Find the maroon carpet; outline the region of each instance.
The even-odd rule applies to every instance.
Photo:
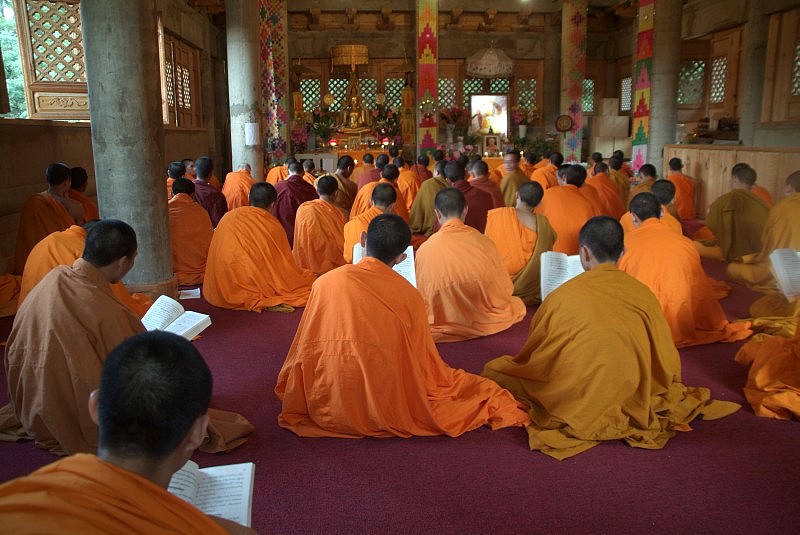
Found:
[[[800,527],[800,461],[800,423],[755,417],[748,405],[731,417],[711,422],[695,421],[692,432],[679,434],[662,450],[633,449],[619,442],[606,442],[585,453],[561,462],[529,450],[523,429],[490,430],[482,428],[458,438],[364,439],[302,439],[276,426],[279,405],[272,389],[302,312],[289,314],[236,312],[217,309],[199,301],[185,301],[186,307],[211,313],[213,324],[196,344],[211,365],[215,380],[214,406],[243,413],[257,426],[248,443],[229,454],[196,454],[195,459],[203,466],[249,461],[257,464],[252,526],[263,533],[422,532],[449,533],[673,533],[681,531],[724,533],[797,532]],[[718,344],[682,350],[684,384],[710,387],[715,398],[745,403],[741,390],[748,371],[732,360],[739,344]],[[515,353],[526,339],[531,311],[525,321],[498,335],[462,343],[439,345],[443,358],[452,365],[479,373],[485,361],[504,353]],[[55,459],[28,442],[15,444],[0,443],[0,482],[21,475]],[[723,303],[732,318],[744,316],[755,295],[738,285]],[[710,276],[725,278],[722,263],[706,262]],[[0,404],[8,400],[4,373],[0,382]],[[0,321],[0,337],[6,338],[11,321]]]

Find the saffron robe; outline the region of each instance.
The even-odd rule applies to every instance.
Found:
[[[277,196],[273,210],[275,216],[285,231],[290,247],[292,247],[294,239],[294,231],[296,215],[299,206],[305,202],[318,199],[318,195],[314,187],[310,185],[303,179],[301,175],[290,175],[286,180],[282,181],[275,186]]]
[[[423,182],[412,206],[410,217],[410,226],[412,233],[429,236],[434,232],[434,228],[437,222],[434,210],[434,205],[435,197],[439,190],[446,188],[448,184],[445,178],[441,176],[438,176]]]
[[[255,180],[247,170],[238,170],[227,174],[221,190],[226,199],[227,209],[229,211],[239,207],[249,205],[249,194],[252,187],[255,183]]]
[[[682,227],[680,221],[679,221],[671,215],[666,206],[662,205],[662,214],[660,219],[667,227],[675,231],[677,234],[682,235]],[[626,212],[619,220],[624,232],[626,235],[635,228],[633,222],[630,212]]]
[[[654,183],[656,182],[656,179],[651,177],[633,186],[630,191],[629,196],[630,201],[638,194],[644,192],[650,192]]]
[[[214,232],[208,212],[201,207],[192,197],[184,193],[179,193],[168,202],[172,260],[173,270],[179,285],[193,285],[202,284],[204,276],[209,248]]]
[[[590,202],[581,195],[576,186],[569,184],[547,189],[542,200],[534,212],[545,216],[556,233],[557,238],[552,250],[570,255],[578,254],[578,237],[581,227],[594,215],[594,209]]]
[[[274,185],[279,182],[286,179],[288,176],[288,168],[284,165],[279,165],[269,169],[266,177],[266,181]]]
[[[502,193],[505,205],[508,207],[513,207],[516,203],[516,194],[518,191],[520,186],[531,179],[519,169],[515,169],[515,170],[508,172],[504,175],[500,184],[500,189]]]
[[[317,177],[312,173],[305,171],[302,176],[303,180],[313,187],[315,187]]]
[[[603,215],[603,204],[601,200],[600,196],[597,190],[590,184],[584,183],[578,190],[581,195],[586,199],[587,199],[594,209],[596,215]]]
[[[426,180],[432,177],[432,172],[426,167],[418,163],[411,166],[410,170],[416,177],[418,184],[420,185]]]
[[[397,188],[402,194],[405,201],[407,212],[410,212],[414,200],[418,192],[421,183],[418,179],[417,174],[413,171],[409,169],[401,169],[397,182]]]
[[[357,190],[357,185],[360,177],[364,172],[375,167],[371,164],[369,168],[365,167],[363,163],[358,163],[354,168],[349,178],[348,179],[356,184],[356,188]]]
[[[671,331],[674,342],[678,348],[717,342],[731,342],[748,338],[752,333],[749,322],[730,323],[717,298],[713,295],[708,278],[702,267],[699,254],[690,239],[676,233],[657,218],[648,218],[638,227],[625,235],[625,253],[619,261],[619,269],[629,274],[650,288],[658,300]]]
[[[343,255],[344,236],[343,231],[346,220],[340,209],[330,202],[320,199],[316,199],[303,204],[298,208],[294,230],[295,234],[292,253],[295,261],[300,268],[309,270],[318,275],[345,264],[345,259]]]
[[[623,440],[630,446],[652,449],[662,448],[678,429],[699,416],[709,419],[720,418],[738,410],[739,405],[729,402],[711,401],[709,389],[684,386],[681,382],[681,362],[658,302],[647,287],[610,264],[601,264],[561,285],[544,300],[532,319],[528,339],[516,356],[504,355],[487,363],[482,374],[511,391],[518,400],[528,405],[532,423],[528,427],[529,447],[561,460],[589,449],[603,440]]]
[[[301,436],[354,438],[366,436],[378,437],[447,435],[457,436],[486,424],[493,428],[525,425],[528,420],[509,393],[490,381],[448,366],[440,357],[425,320],[425,305],[417,290],[385,264],[374,258],[366,257],[356,265],[346,265],[325,274],[316,281],[290,349],[279,375],[275,392],[283,404],[278,424]]]
[[[221,219],[227,213],[227,201],[225,197],[219,190],[208,183],[197,179],[194,180],[195,188],[195,198],[198,204],[208,212],[213,226],[216,227]]]
[[[84,222],[96,219],[99,219],[99,211],[97,205],[87,196],[84,193],[74,189],[69,189],[68,195],[70,198],[80,203],[83,208],[83,218]]]
[[[83,253],[87,232],[82,226],[72,225],[67,230],[53,233],[44,238],[33,248],[26,263],[20,283],[19,304],[23,302],[32,289],[55,267],[59,265],[71,266]],[[112,293],[139,318],[143,317],[154,301],[146,294],[138,293],[131,294],[122,282],[109,285]]]
[[[88,454],[78,454],[60,460],[41,468],[27,476],[10,481],[0,486],[0,525],[9,532],[20,533],[110,533],[129,535],[151,533],[220,534],[227,533],[220,525],[192,505],[145,478]]]
[[[173,196],[172,187],[174,183],[175,179],[167,176],[166,180],[167,200],[171,199]]]
[[[338,192],[335,203],[347,217],[349,215],[358,190],[357,185],[349,179],[341,175],[338,172],[333,174],[337,181],[338,185]]]
[[[225,216],[216,230],[210,245],[202,296],[212,305],[227,309],[259,311],[278,305],[304,306],[309,296],[314,276],[310,271],[297,268],[284,229],[271,213],[261,208],[248,206],[235,209]]]
[[[745,397],[751,405],[756,415],[765,417],[781,419],[800,419],[800,329],[797,329],[794,336],[790,339],[775,335],[759,341],[752,340],[747,343],[736,353],[735,361],[750,366],[747,382],[744,388]]]
[[[497,184],[485,176],[482,177],[472,178],[468,180],[469,185],[476,189],[484,191],[490,194],[492,199],[492,209],[497,208],[505,207],[505,201],[502,192]]]
[[[65,230],[76,222],[65,207],[46,192],[41,192],[33,195],[27,199],[22,207],[14,257],[14,273],[20,275],[24,272],[25,263],[30,252],[37,243],[51,233]]]
[[[403,218],[408,223],[410,218],[406,206],[406,202],[404,197],[397,185],[386,179],[382,178],[377,182],[371,182],[359,189],[352,206],[350,213],[351,219],[367,211],[371,206],[371,201],[372,193],[378,183],[386,183],[392,185],[396,192],[396,201],[394,204],[393,213]]]
[[[710,207],[706,220],[706,225],[716,238],[721,249],[724,260],[728,262],[746,255],[760,252],[762,248],[761,236],[769,213],[769,208],[764,201],[749,191],[741,189],[734,189],[715,200]]]
[[[530,176],[530,180],[538,182],[544,190],[558,186],[557,177],[558,167],[548,162],[545,166],[536,169]]]
[[[535,215],[537,230],[531,229],[521,223],[516,213],[516,208],[506,207],[489,211],[485,234],[495,243],[511,278],[514,288],[513,295],[521,298],[526,305],[533,305],[541,302],[541,270],[540,257],[542,252],[551,250],[556,239],[556,235],[546,218],[541,215]]]
[[[630,197],[631,199],[629,176],[620,170],[609,169],[609,173],[608,176],[617,187],[620,193],[620,196],[624,206],[627,208]]]
[[[695,219],[696,215],[694,203],[694,191],[695,193],[694,179],[685,175],[679,171],[674,171],[665,178],[675,185],[675,190],[674,202],[676,206],[679,218],[682,220],[688,220]]]
[[[21,277],[16,275],[6,274],[0,274],[0,317],[5,317],[13,315],[16,313],[19,300]]]
[[[488,176],[489,180],[491,181],[499,186],[501,183],[503,178],[507,173],[505,167],[502,163],[491,170]]]
[[[770,210],[763,228],[761,239],[762,247],[758,253],[742,262],[735,261],[728,264],[727,271],[728,275],[732,280],[744,284],[753,289],[764,291],[776,291],[777,283],[772,273],[769,256],[775,249],[786,248],[800,249],[800,193],[793,193],[781,200]]]
[[[773,205],[773,200],[771,195],[768,190],[757,184],[754,184],[750,190],[753,194],[764,201],[767,206],[771,208]]]
[[[526,307],[522,300],[512,295],[514,288],[502,259],[492,240],[458,219],[452,219],[445,222],[441,229],[420,246],[415,258],[417,287],[424,300],[432,336],[435,342],[454,342],[488,335],[503,331],[523,319],[526,313]]]
[[[619,190],[616,184],[610,179],[606,173],[597,173],[591,177],[587,178],[584,186],[588,184],[593,187],[597,192],[600,204],[600,213],[618,219],[626,212],[626,208],[622,201]]]
[[[382,210],[373,205],[369,210],[353,218],[344,225],[343,232],[343,246],[342,253],[346,263],[353,263],[353,249],[356,243],[360,243],[362,233],[367,231],[369,223],[376,217],[382,213]]]

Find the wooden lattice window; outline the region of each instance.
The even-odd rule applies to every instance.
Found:
[[[594,80],[588,79],[583,79],[583,92],[581,101],[581,105],[583,113],[594,113],[595,109],[595,84]]]
[[[438,100],[440,109],[450,108],[456,105],[456,78],[438,78]]]
[[[75,0],[52,1],[48,0],[14,0],[15,15],[20,44],[20,53],[26,89],[26,101],[30,118],[63,119],[89,119],[89,114],[79,1]]]
[[[800,96],[800,42],[795,45],[794,59],[792,73],[791,92],[792,96]]]
[[[362,101],[365,107],[371,110],[377,109],[377,105],[375,99],[377,92],[377,80],[374,78],[364,78],[359,80],[359,84],[361,91]]]
[[[710,96],[709,101],[713,104],[719,104],[725,101],[725,91],[727,76],[727,57],[723,56],[712,59],[711,66]]]
[[[463,105],[465,108],[469,109],[471,105],[471,95],[476,94],[481,94],[484,92],[482,79],[470,78],[465,78],[462,83]]]
[[[517,90],[517,106],[525,110],[537,109],[537,80],[534,78],[524,78],[516,80]]]
[[[162,109],[164,124],[182,128],[199,128],[203,127],[200,89],[199,50],[164,31],[160,28],[161,37],[160,42],[160,51],[162,70]]]
[[[386,98],[385,102],[385,106],[392,109],[400,109],[402,105],[402,93],[405,83],[403,78],[388,78],[384,80],[385,89],[384,93]]]
[[[498,79],[491,79],[489,82],[489,93],[494,94],[508,94],[511,86],[510,79],[504,78],[500,78]]]
[[[620,112],[630,112],[632,107],[632,77],[628,76],[620,80],[620,91],[619,98]]]
[[[346,95],[348,84],[348,78],[333,78],[328,81],[328,93],[333,96],[334,100],[332,104],[329,106],[329,110],[333,112],[339,112],[342,108],[342,104]]]
[[[689,60],[682,62],[679,73],[678,88],[676,99],[678,105],[689,106],[699,106],[703,104],[703,99],[705,80],[705,69],[706,63],[702,60]]]
[[[303,100],[303,109],[307,111],[313,110],[319,106],[321,95],[321,82],[319,78],[300,79],[300,90]]]

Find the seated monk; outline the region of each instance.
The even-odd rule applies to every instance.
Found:
[[[653,194],[645,192],[634,196],[630,206],[635,229],[625,235],[625,253],[619,262],[619,268],[649,287],[658,300],[678,348],[717,342],[732,342],[748,338],[752,333],[747,322],[730,323],[712,289],[711,284],[701,264],[700,258],[690,239],[670,230],[660,219],[662,208]]]
[[[709,389],[684,386],[681,382],[681,362],[658,302],[647,287],[615,267],[623,249],[623,233],[618,221],[606,216],[598,216],[587,222],[580,232],[580,258],[585,272],[563,284],[547,296],[532,319],[527,341],[516,356],[502,356],[487,363],[482,374],[511,391],[519,401],[528,405],[532,423],[527,427],[530,448],[561,460],[590,449],[604,440],[623,440],[630,446],[652,449],[662,448],[677,430],[689,430],[688,423],[698,416],[708,419],[721,418],[739,409],[738,404],[711,400]]]
[[[0,317],[5,317],[13,315],[16,313],[19,300],[21,280],[21,276],[8,274],[6,271],[6,265],[5,258],[0,255]]]
[[[381,179],[377,182],[371,182],[360,188],[354,200],[350,214],[350,219],[352,219],[370,209],[372,192],[378,183],[386,183],[391,185],[395,189],[397,196],[397,201],[393,209],[394,213],[400,216],[407,222],[409,221],[409,214],[406,205],[405,199],[397,183],[399,176],[399,168],[393,164],[387,164],[382,168],[381,175]]]
[[[538,154],[532,151],[528,150],[521,159],[520,164],[520,168],[529,178],[533,172],[536,168],[536,164],[541,160]]]
[[[436,212],[441,228],[421,245],[415,258],[417,287],[425,303],[432,336],[435,342],[451,342],[465,340],[501,332],[523,319],[527,310],[521,299],[512,295],[514,288],[502,259],[492,240],[463,222],[467,212],[467,204],[462,192],[454,188],[447,188],[438,192],[435,199]]]
[[[434,232],[434,228],[437,222],[434,209],[434,201],[436,193],[440,190],[450,186],[445,177],[445,168],[448,162],[443,159],[435,163],[432,179],[424,181],[412,205],[410,216],[410,227],[414,235],[430,236]]]
[[[418,179],[416,172],[412,169],[402,157],[399,156],[391,162],[398,167],[399,171],[397,182],[398,189],[405,200],[407,213],[409,212],[418,192],[421,183]]]
[[[636,182],[630,190],[629,197],[631,199],[639,193],[645,192],[649,192],[657,179],[657,173],[654,165],[645,163],[640,167],[636,174]]]
[[[526,305],[533,305],[541,302],[540,258],[542,252],[551,250],[556,238],[555,232],[544,215],[537,215],[532,212],[542,199],[544,191],[537,182],[530,181],[521,185],[517,195],[517,203],[515,208],[505,207],[494,209],[489,212],[485,233],[496,245],[511,278],[514,288],[513,295],[521,298]]]
[[[800,251],[800,171],[796,171],[786,178],[784,192],[786,197],[770,210],[761,235],[762,249],[756,254],[747,256],[738,261],[734,261],[728,264],[727,271],[729,277],[734,281],[744,284],[753,289],[766,292],[775,292],[777,284],[771,269],[769,256],[772,251],[782,248],[792,248]]]
[[[384,153],[377,156],[374,160],[374,165],[367,168],[364,172],[359,175],[357,183],[357,189],[359,190],[368,184],[374,182],[378,182],[381,178],[383,169],[389,162],[389,156]]]
[[[752,340],[740,348],[735,358],[736,362],[750,366],[744,394],[757,416],[780,419],[800,419],[800,328],[796,328],[794,336],[789,339],[779,336],[770,336],[758,341]]]
[[[746,163],[737,163],[731,168],[731,174],[739,176],[741,170],[748,169],[752,172],[753,178],[753,182],[750,188],[750,192],[764,201],[767,206],[771,208],[773,205],[773,200],[771,195],[768,190],[755,183],[757,179],[757,174],[755,170]],[[744,173],[749,174],[748,170]]]
[[[530,179],[519,167],[520,156],[519,151],[512,150],[503,155],[503,167],[505,172],[499,184],[504,201],[506,207],[511,207],[515,206],[516,200],[516,194],[520,185],[529,181]]]
[[[630,198],[630,188],[629,175],[623,171],[623,162],[621,158],[617,157],[613,157],[608,160],[609,172],[609,177],[618,189],[624,206],[627,206]]]
[[[286,179],[289,175],[288,166],[293,163],[298,161],[293,157],[288,157],[283,165],[278,165],[269,169],[268,173],[267,171],[266,181],[274,185],[281,181]]]
[[[244,163],[239,165],[238,170],[227,174],[221,190],[226,199],[227,207],[229,211],[239,207],[248,205],[248,199],[250,190],[255,183],[255,179],[251,176],[251,167],[249,163]]]
[[[313,187],[315,187],[315,183],[317,178],[314,172],[316,167],[313,159],[307,159],[302,161],[303,173],[302,177],[307,183]]]
[[[600,208],[600,215],[607,215],[618,220],[626,211],[625,206],[622,202],[618,186],[608,177],[608,165],[601,161],[596,163],[593,168],[593,174],[587,177],[585,184],[591,185],[597,191]]]
[[[517,406],[511,395],[492,382],[448,366],[441,358],[429,331],[424,303],[418,291],[391,268],[402,259],[412,236],[407,224],[395,214],[382,214],[371,221],[364,239],[365,257],[356,265],[347,265],[326,273],[316,281],[290,350],[279,374],[275,392],[282,403],[278,424],[301,436],[316,437],[403,437],[440,435],[457,436],[484,425],[496,428],[524,425],[528,418]]]
[[[35,287],[20,306],[9,337],[6,353],[10,404],[0,409],[0,440],[34,439],[37,446],[58,454],[95,451],[98,443],[98,431],[85,403],[99,382],[102,365],[110,351],[124,340],[146,330],[138,318],[114,296],[108,284],[119,282],[133,266],[137,251],[136,235],[131,227],[119,220],[102,220],[93,225],[87,236],[83,256],[71,266],[57,266]],[[252,430],[252,426],[238,415],[233,415],[241,420],[240,425],[224,424],[233,436],[221,437],[215,432],[203,449],[210,452],[227,450],[243,442],[243,436]],[[230,420],[231,413],[223,413],[223,420]]]
[[[673,158],[669,160],[668,165],[670,172],[666,178],[675,185],[676,190],[675,197],[675,203],[678,215],[681,220],[691,220],[696,218],[694,199],[695,192],[694,179],[682,173],[683,164],[680,158]]]
[[[553,153],[549,150],[544,150],[541,158],[538,162],[534,164],[534,170],[544,167],[550,164],[550,158]]]
[[[345,218],[349,218],[353,202],[357,194],[357,185],[352,179],[352,173],[354,172],[355,164],[354,159],[348,155],[343,155],[337,162],[337,168],[333,175],[338,184],[338,192],[336,196],[336,204],[344,214]]]
[[[419,185],[420,185],[426,180],[432,177],[432,172],[428,168],[430,164],[430,160],[428,156],[422,153],[417,159],[416,164],[415,164],[409,168],[414,174],[416,178]]]
[[[600,172],[596,167],[598,163],[603,163],[603,158],[602,153],[598,152],[593,152],[590,157],[591,166],[587,170],[588,179],[589,178],[593,177]]]
[[[52,233],[40,241],[32,250],[25,265],[20,283],[19,302],[21,304],[34,287],[54,268],[59,265],[72,266],[83,254],[87,232],[98,220],[93,220],[81,226],[73,225],[66,230]],[[154,301],[147,294],[139,293],[131,294],[122,281],[110,284],[111,290],[118,300],[134,313],[137,317],[142,318]]]
[[[195,198],[199,205],[205,209],[209,214],[213,226],[216,227],[221,219],[227,211],[227,201],[224,195],[219,191],[219,186],[215,187],[211,182],[213,170],[213,161],[208,157],[199,157],[195,163],[195,170],[198,177],[194,180],[195,188]]]
[[[273,213],[285,231],[290,247],[292,247],[294,238],[294,227],[297,210],[301,204],[318,198],[315,187],[303,179],[303,168],[300,163],[296,162],[289,165],[289,177],[275,185],[277,197],[273,209]]]
[[[473,187],[470,182],[466,180],[465,168],[460,161],[449,161],[445,167],[445,174],[448,186],[459,190],[463,194],[466,201],[468,210],[465,219],[465,223],[470,226],[483,233],[485,229],[488,211],[493,209],[494,203],[489,193],[476,187]],[[440,223],[437,215],[437,220],[434,225],[434,233],[440,229]]]
[[[761,236],[769,213],[769,206],[751,191],[756,178],[755,171],[748,166],[734,166],[735,172],[731,178],[732,190],[716,199],[709,208],[705,226],[694,235],[695,245],[702,256],[730,262],[747,255],[760,252],[762,248]]]
[[[680,235],[683,233],[682,226],[679,220],[672,215],[669,208],[674,197],[675,187],[672,182],[665,180],[657,180],[653,185],[651,191],[661,206],[661,213],[660,218],[662,223]],[[626,212],[619,220],[626,235],[635,229],[631,212]]]
[[[28,255],[33,247],[42,239],[51,233],[64,230],[75,224],[83,224],[83,208],[80,203],[69,198],[68,193],[71,183],[70,170],[64,163],[55,163],[48,166],[46,172],[47,190],[33,195],[26,200],[22,208],[16,242],[14,258],[14,274],[22,274]]]
[[[167,177],[166,181],[167,193],[167,200],[171,199],[173,195],[172,189],[172,185],[177,178],[186,178],[190,180],[194,180],[194,178],[187,178],[186,168],[183,162],[179,161],[175,161],[170,163],[167,169]]]
[[[594,207],[578,190],[583,184],[586,178],[586,170],[580,165],[571,165],[563,178],[559,178],[559,185],[545,190],[543,199],[536,209],[536,213],[545,216],[558,236],[552,250],[570,255],[578,254],[578,234],[584,223],[594,216]]]
[[[206,515],[184,500],[166,491],[171,477],[187,461],[202,442],[209,422],[207,411],[212,389],[211,373],[197,350],[187,341],[173,334],[155,331],[130,338],[110,352],[99,377],[99,387],[83,402],[93,423],[99,426],[99,442],[96,455],[80,453],[44,467],[27,476],[0,485],[0,522],[8,532],[89,533],[101,531],[111,533],[203,533],[214,534],[255,532],[230,521]]]
[[[178,178],[173,184],[173,197],[168,204],[172,259],[173,270],[179,285],[197,285],[202,284],[204,276],[209,248],[214,231],[208,212],[200,206],[194,199],[195,186],[193,182],[184,178]]]
[[[335,199],[338,193],[338,184],[336,178],[330,175],[324,175],[317,180],[316,191],[320,198],[303,203],[298,209],[295,222],[292,254],[299,268],[309,270],[319,275],[347,263],[343,257],[345,216],[335,204]]]
[[[353,218],[344,225],[343,233],[344,237],[343,246],[343,256],[347,263],[353,263],[353,249],[356,243],[360,243],[362,234],[366,231],[371,221],[380,214],[389,213],[393,213],[393,209],[397,199],[397,191],[389,184],[377,184],[372,191],[371,204],[371,208],[365,212]]]
[[[538,182],[544,190],[558,185],[557,174],[558,168],[563,164],[564,160],[563,155],[557,152],[553,152],[549,157],[547,165],[537,168],[530,176],[530,180]]]
[[[488,172],[488,165],[481,159],[476,160],[469,163],[466,170],[469,175],[468,181],[470,186],[476,189],[483,191],[490,194],[492,201],[492,209],[497,208],[505,207],[505,200],[498,184],[489,179]]]
[[[297,306],[304,306],[309,296],[314,276],[310,271],[298,268],[293,258],[285,231],[271,211],[277,195],[274,186],[266,182],[254,184],[249,197],[249,206],[240,207],[227,214],[216,229],[210,245],[202,296],[212,305],[227,309],[259,311],[265,310],[290,311]]]
[[[70,169],[71,182],[68,194],[71,199],[80,203],[83,208],[83,221],[89,221],[95,219],[99,219],[99,211],[97,205],[85,195],[88,183],[88,175],[86,170],[82,167],[74,167]]]
[[[349,179],[357,185],[362,174],[375,168],[375,158],[373,154],[367,151],[362,157],[361,163],[356,164],[354,160],[354,167]]]
[[[585,179],[582,185],[578,188],[578,192],[590,203],[594,210],[594,215],[604,215],[602,212],[603,208],[602,201],[599,192],[594,187],[587,183],[588,175],[588,170],[587,172],[587,179]],[[559,181],[563,180],[566,181],[566,174],[572,164],[563,164],[557,172],[557,177]]]

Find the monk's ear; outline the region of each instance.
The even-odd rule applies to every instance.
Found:
[[[461,219],[463,220],[465,219],[468,212],[469,207],[465,205],[461,215]]]
[[[93,422],[99,426],[99,390],[95,389],[90,394],[88,401],[88,408],[90,417]]]
[[[359,240],[361,245],[364,250],[366,249],[366,241],[367,235],[366,231],[362,231]]]
[[[439,220],[442,218],[442,214],[441,213],[438,209],[434,208],[434,213],[437,220]]]
[[[209,417],[207,412],[196,419],[186,436],[182,444],[184,451],[190,455],[198,448],[202,445],[206,438],[209,421]]]
[[[402,253],[396,257],[392,263],[390,267],[394,267],[393,266],[401,263],[407,258],[407,254],[406,253]]]

